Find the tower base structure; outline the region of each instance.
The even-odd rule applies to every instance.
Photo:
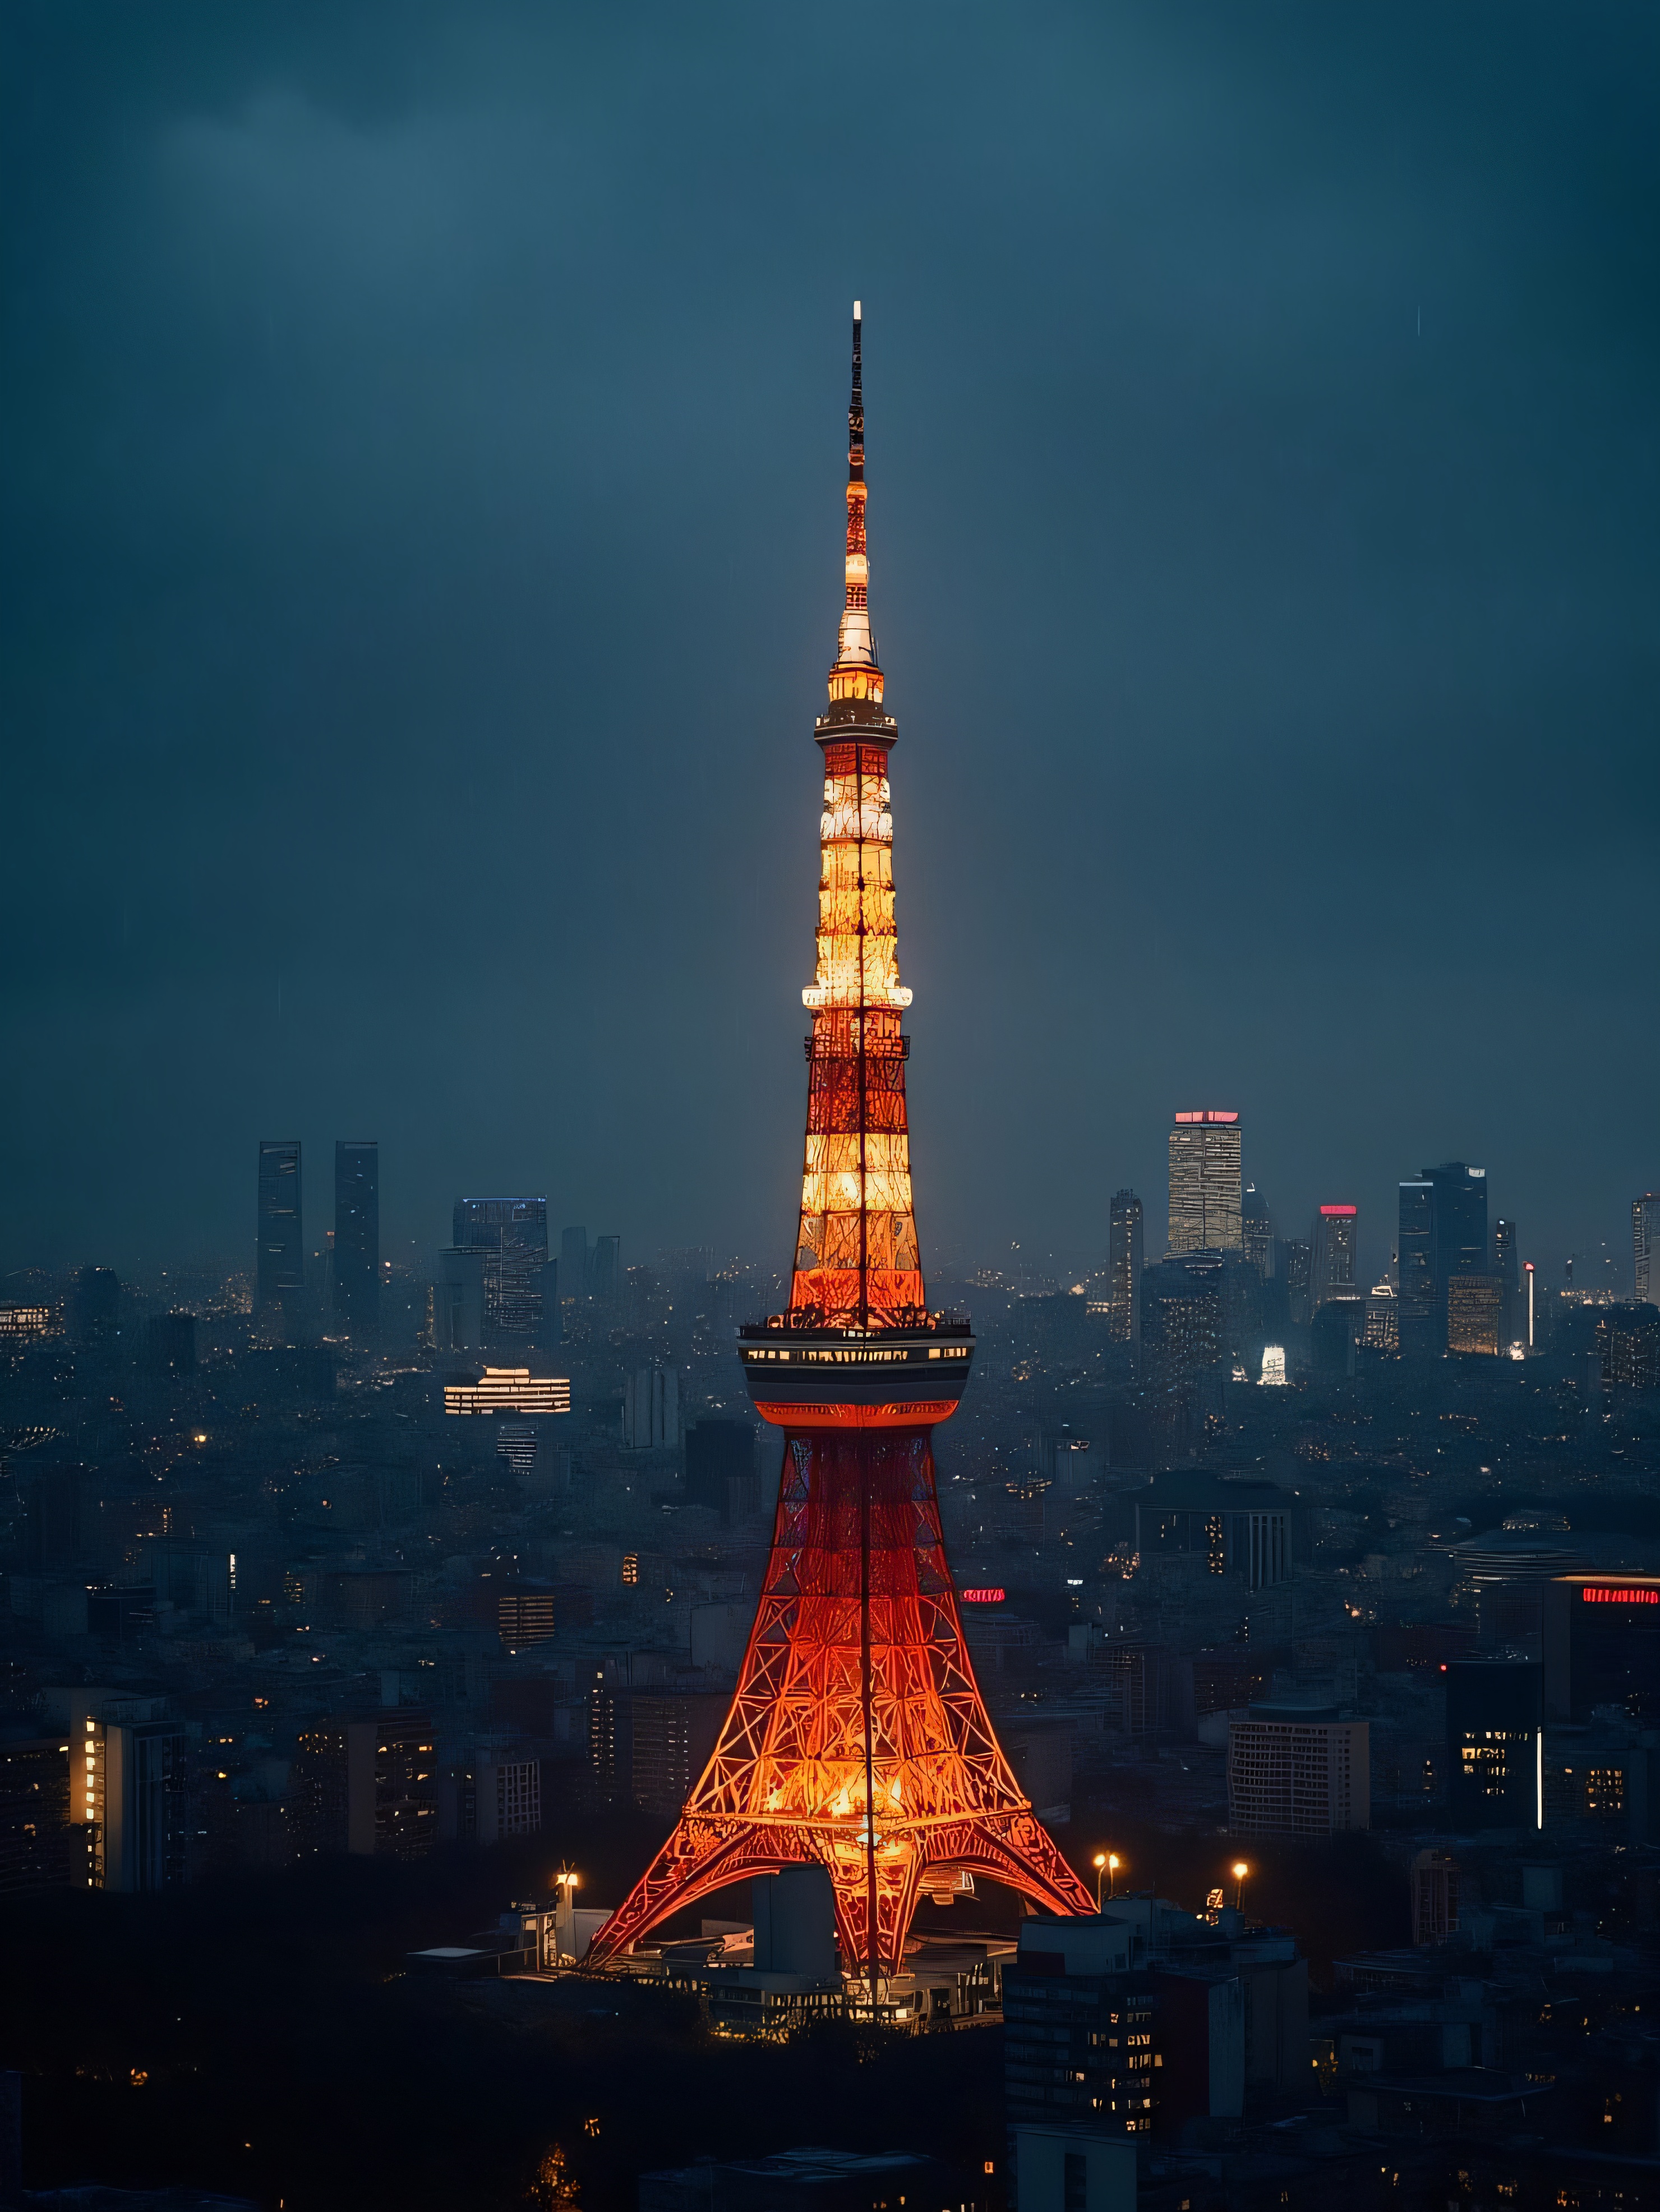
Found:
[[[800,1410],[770,1399],[761,1408],[784,1428],[783,1469],[770,1560],[733,1704],[712,1757],[670,1838],[623,1904],[597,1933],[589,1956],[599,1964],[629,1948],[670,1915],[731,1884],[794,1863],[819,1863],[831,1875],[843,1969],[876,1985],[901,1971],[907,1933],[921,1895],[947,1892],[959,1870],[988,1876],[1061,1915],[1093,1911],[1093,1898],[1037,1819],[998,1744],[972,1671],[943,1547],[928,1421],[903,1418],[919,1400],[833,1406],[812,1398]]]

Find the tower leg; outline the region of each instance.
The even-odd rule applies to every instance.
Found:
[[[732,1883],[795,1863],[820,1863],[830,1872],[843,1969],[878,1984],[903,1969],[905,1941],[927,1868],[948,1865],[980,1871],[1061,1915],[1093,1911],[1093,1898],[1037,1820],[999,1747],[974,1677],[944,1553],[927,1427],[811,1431],[787,1435],[770,1563],[736,1692],[714,1752],[674,1832],[635,1887],[596,1937],[590,1956],[599,1964],[633,1944],[672,1913]]]

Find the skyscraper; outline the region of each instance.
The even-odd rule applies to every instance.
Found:
[[[1402,1352],[1439,1356],[1448,1351],[1448,1287],[1454,1277],[1489,1275],[1486,1169],[1453,1161],[1421,1170],[1419,1176],[1401,1182],[1398,1246],[1400,1340]]]
[[[1357,1280],[1358,1207],[1351,1204],[1321,1205],[1314,1218],[1311,1236],[1310,1297],[1311,1315],[1340,1291],[1355,1294]]]
[[[1172,1254],[1204,1249],[1243,1249],[1241,1143],[1240,1115],[1235,1111],[1200,1109],[1177,1112],[1169,1139],[1168,1250]]]
[[[1134,1191],[1122,1188],[1112,1198],[1110,1217],[1109,1280],[1109,1334],[1110,1341],[1137,1344],[1140,1335],[1140,1288],[1143,1263],[1143,1208]]]
[[[483,1260],[486,1341],[507,1339],[538,1341],[545,1327],[544,1301],[548,1260],[546,1202],[543,1198],[457,1200],[453,1214],[453,1249],[481,1254]]]
[[[1513,1219],[1500,1218],[1494,1224],[1493,1267],[1500,1285],[1502,1302],[1501,1331],[1505,1347],[1526,1338],[1526,1322],[1523,1306],[1516,1224]]]
[[[485,1343],[484,1254],[453,1248],[439,1252],[437,1278],[433,1286],[433,1338],[435,1348],[442,1352],[479,1352]]]
[[[258,1149],[256,1302],[262,1314],[280,1314],[291,1320],[297,1316],[304,1291],[304,1255],[301,1231],[301,1158],[299,1140],[260,1140]]]
[[[683,1907],[746,1877],[804,1862],[830,1873],[843,1966],[866,1977],[872,2004],[903,1962],[909,1924],[921,1893],[952,1895],[959,1872],[980,1871],[1061,1914],[1090,1913],[1094,1900],[1044,1830],[998,1741],[972,1673],[940,1527],[931,1441],[933,1427],[953,1412],[967,1381],[974,1344],[966,1320],[928,1310],[912,1204],[903,1015],[912,996],[898,979],[888,768],[897,726],[887,713],[868,617],[860,312],[855,305],[846,538],[846,596],[827,711],[817,723],[823,796],[818,966],[803,997],[812,1017],[803,1182],[787,1309],[740,1331],[740,1358],[756,1411],[784,1436],[772,1552],[733,1705],[673,1833],[588,1951],[599,1965]]]
[[[561,1299],[583,1300],[588,1294],[589,1249],[586,1226],[568,1226],[562,1231],[558,1262],[558,1292]]]
[[[1660,1194],[1645,1194],[1633,1200],[1633,1297],[1638,1303],[1660,1304],[1660,1267],[1655,1264],[1660,1255]]]
[[[1311,1318],[1310,1293],[1311,1245],[1307,1239],[1289,1239],[1278,1242],[1277,1257],[1280,1276],[1286,1286],[1286,1316],[1292,1324],[1307,1324]]]
[[[378,1142],[374,1140],[337,1140],[335,1156],[334,1313],[352,1337],[371,1340],[378,1332],[380,1281]]]
[[[1266,1283],[1275,1275],[1275,1241],[1271,1214],[1264,1199],[1253,1182],[1246,1184],[1242,1200],[1242,1233],[1243,1250]]]
[[[1161,1388],[1179,1384],[1217,1368],[1227,1352],[1226,1287],[1222,1255],[1207,1250],[1190,1255],[1176,1255],[1148,1270],[1142,1284],[1144,1370],[1148,1382]]]
[[[601,1235],[596,1238],[588,1261],[587,1284],[591,1296],[602,1304],[612,1304],[621,1296],[623,1287],[623,1274],[620,1250],[621,1239],[619,1235]]]

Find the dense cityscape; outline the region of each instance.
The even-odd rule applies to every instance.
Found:
[[[1660,1192],[1651,1179],[1653,376],[1642,376],[1655,39],[1633,12],[1138,9],[831,16],[519,7],[61,12],[26,0],[1,29],[21,222],[2,337],[23,422],[6,470],[14,781],[0,1273],[0,2212],[1660,2212]]]
[[[681,1917],[625,1962],[630,1991],[662,1990],[717,2036],[782,2040],[833,2018],[905,2038],[1003,2017],[1008,2124],[1070,2125],[1114,2109],[1148,2137],[1142,2192],[1255,2203],[1375,2179],[1373,2149],[1439,2189],[1456,2158],[1483,2189],[1563,2185],[1575,2142],[1647,2160],[1657,2085],[1642,2020],[1660,1891],[1657,1747],[1660,1310],[1646,1296],[1653,1197],[1634,1200],[1629,1284],[1538,1285],[1476,1167],[1440,1164],[1402,1182],[1395,1262],[1377,1285],[1357,1279],[1354,1209],[1336,1201],[1291,1236],[1248,1179],[1249,1126],[1236,1110],[1179,1110],[1171,1121],[1168,1194],[1115,1198],[1098,1272],[1064,1286],[983,1271],[930,1293],[972,1316],[979,1350],[971,1395],[938,1442],[944,1528],[975,1673],[1022,1790],[1090,1884],[1110,1851],[1109,1957],[960,1875],[922,1907],[903,1966],[870,1999],[844,1986],[829,1937],[760,1939],[748,1885]],[[298,1145],[260,1143],[252,1268],[128,1283],[98,1265],[33,1280],[5,1306],[8,1659],[4,1884],[13,1899],[192,1892],[216,1918],[252,1885],[301,1885],[352,1856],[429,1872],[394,1970],[423,2005],[477,2003],[477,1977],[555,2002],[697,1778],[732,1697],[767,1558],[779,1457],[735,1375],[734,1328],[780,1304],[778,1279],[697,1249],[632,1262],[617,1237],[550,1225],[542,1197],[458,1200],[449,1243],[420,1275],[380,1259],[377,1146],[343,1141],[310,1195]],[[1056,2075],[1041,2023],[1072,1982],[1104,2003],[1145,1984],[1154,2074],[1140,2099],[1104,2057]],[[986,2112],[909,2153],[1004,2163]],[[1062,1980],[1016,1981],[1029,1949],[1065,1944]],[[573,2135],[520,2153],[582,2164],[599,2146]],[[793,2149],[728,2127],[704,2151]],[[1181,1990],[1213,1991],[1197,2041]]]

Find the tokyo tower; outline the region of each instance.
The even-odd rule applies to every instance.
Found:
[[[959,1870],[988,1875],[1062,1915],[1093,1911],[1093,1899],[1036,1818],[999,1746],[973,1674],[945,1556],[931,1444],[932,1427],[954,1412],[969,1376],[974,1342],[966,1320],[927,1310],[912,1202],[901,1019],[912,995],[900,982],[897,951],[888,764],[898,729],[889,714],[868,615],[860,307],[854,305],[844,604],[826,711],[815,726],[824,767],[817,971],[802,998],[812,1016],[803,1192],[788,1310],[739,1331],[739,1353],[756,1411],[784,1432],[781,1487],[769,1565],[730,1713],[672,1834],[629,1895],[597,1934],[588,1955],[598,1964],[625,1949],[672,1913],[727,1885],[801,1862],[822,1863],[832,1879],[842,1966],[878,1988],[902,1967],[906,1935],[921,1894],[948,1896]]]

